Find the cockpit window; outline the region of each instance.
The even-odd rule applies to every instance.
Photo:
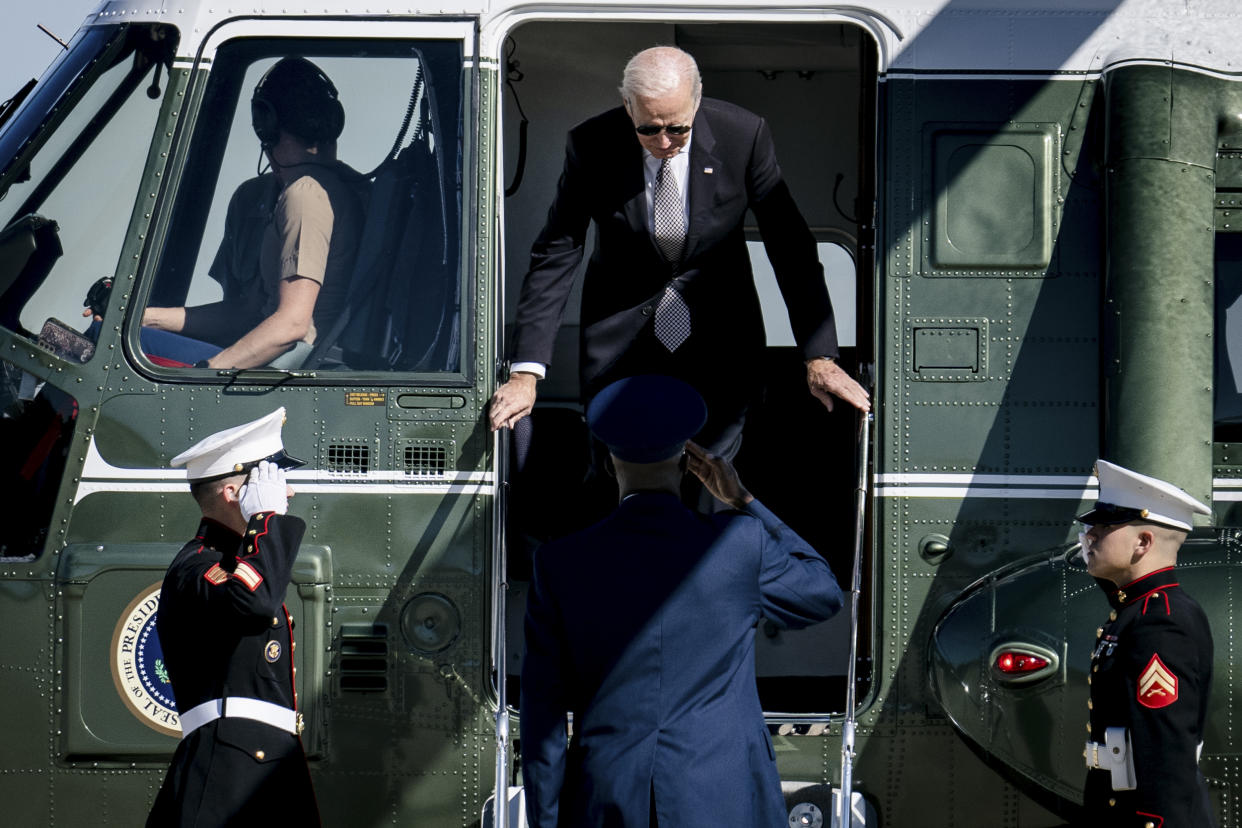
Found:
[[[155,73],[169,63],[176,37],[171,27],[130,25],[92,29],[80,36],[73,49],[64,55],[0,135],[0,157],[7,164],[0,186],[0,325],[34,340],[66,359],[84,361],[90,358],[93,314],[82,316],[91,285],[114,276],[162,97]]]
[[[165,367],[221,370],[263,368],[324,371],[451,373],[461,371],[460,128],[461,45],[453,41],[242,41],[225,44],[215,55],[156,275],[143,314],[139,345],[150,361]]]

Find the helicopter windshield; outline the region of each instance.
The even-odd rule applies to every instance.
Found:
[[[115,40],[122,26],[88,28],[79,32],[67,51],[62,52],[43,80],[35,89],[32,95],[24,100],[8,125],[0,134],[0,157],[3,168],[0,175],[7,174],[25,144],[36,132],[45,119],[49,118],[59,103],[82,76],[86,68],[92,65],[106,50],[109,44]]]
[[[76,319],[90,286],[104,276],[114,275],[131,212],[134,203],[163,94],[158,72],[169,63],[176,36],[171,27],[134,25],[96,28],[83,33],[22,107],[0,138],[0,163],[6,168],[0,188],[0,325],[33,339],[48,322],[67,316],[84,330],[90,322]]]

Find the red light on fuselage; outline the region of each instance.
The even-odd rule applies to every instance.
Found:
[[[1033,654],[1016,651],[1004,651],[997,656],[995,663],[996,669],[1006,675],[1021,675],[1033,673],[1045,668],[1050,664],[1047,659]]]

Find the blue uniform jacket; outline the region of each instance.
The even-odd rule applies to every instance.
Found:
[[[521,689],[521,748],[528,817],[532,826],[647,826],[653,808],[663,826],[704,825],[778,828],[787,822],[773,750],[763,719],[755,683],[753,634],[761,616],[792,629],[827,619],[840,609],[843,595],[828,565],[812,548],[756,500],[745,509],[705,517],[692,512],[671,494],[639,493],[626,498],[609,517],[588,529],[538,549],[526,620],[526,646]],[[566,743],[566,712],[573,713],[573,737]]]

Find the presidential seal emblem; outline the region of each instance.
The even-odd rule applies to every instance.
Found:
[[[112,637],[110,663],[115,686],[125,706],[135,717],[156,731],[179,738],[181,732],[174,695],[156,628],[156,621],[159,605],[161,583],[157,582],[144,590],[127,606],[117,623]]]
[[[281,653],[281,647],[278,641],[272,640],[267,643],[264,651],[266,660],[270,663],[275,663],[280,659]]]

